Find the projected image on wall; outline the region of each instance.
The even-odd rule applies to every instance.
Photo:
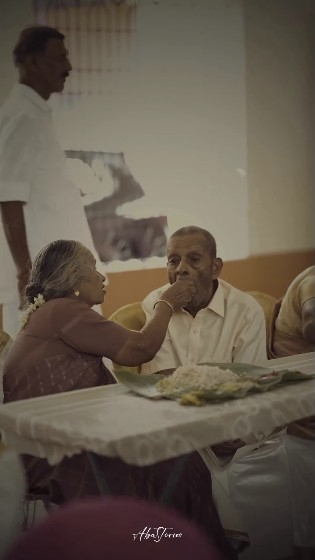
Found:
[[[68,169],[73,181],[79,186],[87,218],[91,231],[95,247],[102,262],[107,263],[117,260],[122,261],[127,261],[131,259],[147,259],[151,257],[164,257],[165,253],[167,221],[167,216],[142,217],[136,218],[126,216],[120,210],[123,205],[134,202],[146,196],[142,186],[137,182],[126,164],[124,153],[109,153],[78,150],[66,150]]]

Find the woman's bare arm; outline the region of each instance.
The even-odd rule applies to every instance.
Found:
[[[180,279],[164,291],[155,307],[154,314],[151,320],[143,327],[141,331],[131,331],[125,343],[114,356],[111,357],[114,362],[118,364],[131,366],[138,365],[151,360],[159,349],[163,343],[169,322],[173,313],[172,308],[175,312],[189,303],[196,289],[194,285],[189,281],[184,279]]]

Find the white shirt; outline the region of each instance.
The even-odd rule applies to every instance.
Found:
[[[217,290],[207,307],[200,310],[194,318],[184,310],[175,313],[170,320],[166,336],[162,346],[153,359],[141,367],[141,373],[153,373],[164,369],[175,368],[181,365],[222,362],[256,363],[267,359],[266,350],[266,332],[264,312],[259,304],[249,295],[235,288],[223,280],[219,280]],[[150,293],[143,301],[143,308],[148,319],[152,316],[154,304],[168,286],[164,286]]]
[[[52,123],[51,108],[47,102],[31,88],[21,84],[17,84],[0,110],[0,201],[24,201],[24,213],[28,246],[32,260],[42,247],[55,239],[73,239],[81,242],[96,254],[91,234],[78,188],[72,183],[67,173],[65,155],[57,139]],[[7,303],[17,298],[16,270],[1,225],[0,230],[0,261],[1,265],[0,286],[0,303]]]

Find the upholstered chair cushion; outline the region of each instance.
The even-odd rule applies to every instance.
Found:
[[[142,306],[141,302],[137,302],[128,304],[120,308],[111,315],[109,319],[129,329],[140,331],[143,326],[144,326],[146,318]],[[140,373],[140,366],[132,366],[130,367],[122,366],[113,363],[114,373],[121,371],[121,370]]]

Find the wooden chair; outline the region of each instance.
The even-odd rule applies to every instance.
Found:
[[[141,302],[135,302],[124,306],[115,311],[109,318],[111,320],[129,329],[140,331],[143,326],[144,326],[146,318],[142,306]],[[140,373],[140,366],[132,366],[130,367],[122,366],[113,363],[114,374],[122,370],[127,371],[133,372]]]

